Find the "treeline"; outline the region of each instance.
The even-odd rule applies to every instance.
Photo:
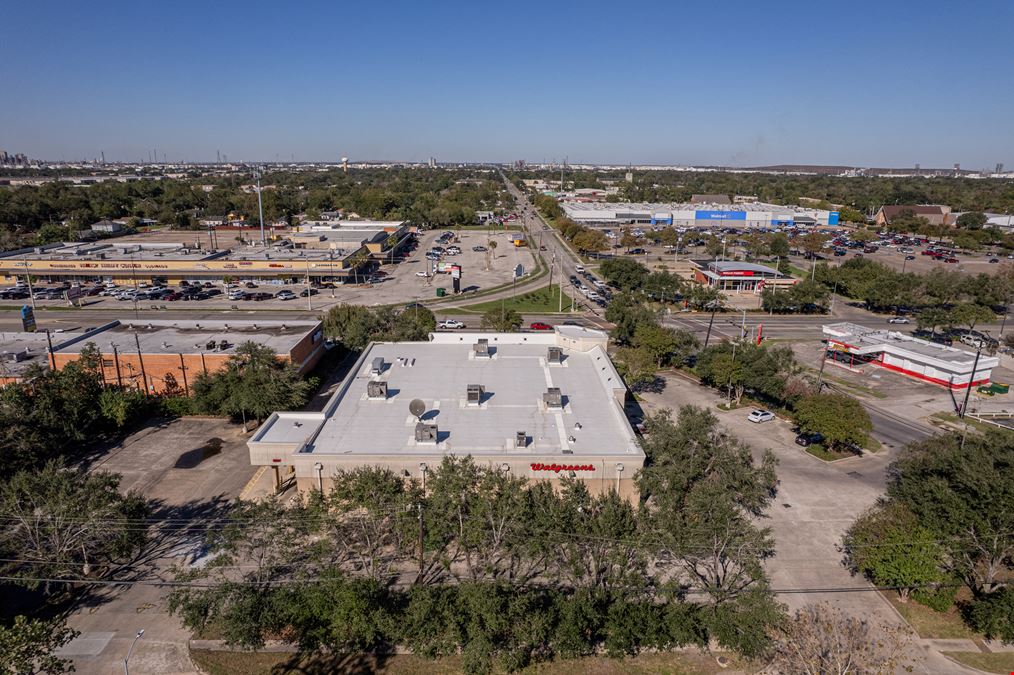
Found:
[[[761,654],[770,645],[769,631],[783,615],[768,590],[761,562],[774,551],[769,533],[753,522],[769,506],[775,486],[774,459],[769,453],[756,465],[749,448],[720,431],[712,413],[686,406],[675,419],[667,412],[649,420],[645,468],[637,477],[640,508],[612,491],[594,496],[582,482],[564,477],[557,491],[547,482],[534,482],[469,458],[449,457],[428,472],[425,483],[374,467],[337,472],[331,490],[290,507],[276,502],[243,503],[223,527],[209,528],[210,564],[201,569],[179,571],[169,607],[193,630],[213,629],[233,645],[257,648],[269,637],[284,636],[308,651],[324,648],[341,651],[405,646],[424,656],[463,653],[468,672],[485,672],[494,667],[514,671],[536,661],[608,651],[613,656],[715,642],[750,656]]]
[[[436,329],[436,319],[431,310],[421,306],[398,310],[392,307],[371,308],[364,306],[344,303],[333,307],[323,316],[323,326],[326,334],[339,340],[345,347],[354,351],[361,351],[372,341],[427,341],[429,333]]]
[[[635,171],[632,184],[624,180],[625,171],[582,171],[568,170],[564,176],[567,188],[604,188],[607,181],[620,187],[620,196],[624,201],[647,202],[687,202],[693,194],[753,195],[762,201],[778,204],[799,204],[802,197],[837,204],[844,204],[870,215],[885,204],[946,204],[956,211],[984,211],[1004,213],[1014,212],[1014,184],[1008,180],[977,179],[944,177],[924,178],[896,178],[820,176],[794,176],[753,173],[658,171]],[[529,171],[512,174],[512,179],[540,178],[550,182],[559,181],[559,171]],[[817,204],[824,209],[830,204]]]
[[[983,433],[945,433],[908,445],[889,468],[887,496],[855,522],[842,541],[847,565],[856,573],[861,573],[877,585],[895,588],[903,602],[911,598],[941,613],[954,606],[960,587],[968,587],[972,596],[957,601],[962,616],[972,629],[992,639],[1014,642],[1014,588],[1009,584],[1014,572],[1014,445],[1014,434],[997,429]]]
[[[103,218],[153,218],[163,225],[193,229],[202,215],[240,215],[254,221],[258,215],[257,194],[240,188],[255,181],[250,173],[217,178],[141,180],[127,183],[110,181],[82,187],[58,180],[41,186],[0,187],[0,244],[7,249],[17,244],[73,239],[76,232]],[[496,210],[508,207],[509,198],[496,175],[473,170],[357,169],[345,174],[339,170],[322,172],[272,171],[262,176],[264,216],[267,221],[292,221],[297,214],[317,215],[322,211],[341,209],[365,218],[407,220],[419,225],[439,227],[476,223],[476,210]]]
[[[866,410],[852,397],[837,393],[824,393],[804,367],[796,361],[791,347],[785,345],[769,346],[746,339],[716,341],[702,347],[699,338],[688,330],[670,328],[662,324],[663,313],[642,294],[626,292],[617,295],[607,309],[605,318],[615,324],[611,336],[618,347],[614,357],[618,370],[632,391],[658,390],[665,385],[658,371],[664,368],[681,368],[697,375],[703,384],[722,392],[728,399],[728,405],[740,405],[746,395],[764,405],[781,410],[793,417],[802,431],[821,434],[828,449],[840,452],[859,452],[868,443],[872,424]],[[621,267],[629,269],[631,261],[624,261]]]
[[[148,411],[144,394],[134,389],[107,387],[103,382],[100,354],[93,345],[88,345],[82,351],[79,359],[56,371],[37,366],[28,369],[21,382],[9,384],[0,388],[0,479],[6,479],[20,471],[30,471],[42,466],[48,461],[80,456],[88,447],[139,419]]]
[[[934,271],[926,274],[902,273],[881,263],[866,258],[853,258],[839,266],[818,264],[814,274],[817,281],[841,295],[865,302],[870,309],[876,311],[895,310],[899,308],[928,308],[944,309],[959,305],[975,305],[988,311],[979,311],[979,321],[989,320],[993,315],[991,310],[1006,305],[1014,296],[1014,266],[1005,265],[995,274],[982,273],[975,275],[962,274],[956,271]]]
[[[148,531],[156,505],[141,494],[120,491],[120,475],[87,469],[93,454],[142,421],[198,412],[242,418],[263,418],[277,409],[302,407],[313,388],[313,382],[301,379],[292,364],[280,361],[271,349],[249,342],[239,346],[223,371],[199,375],[192,384],[192,399],[168,375],[163,392],[157,396],[103,382],[101,356],[93,345],[86,345],[79,359],[56,371],[35,367],[26,371],[23,381],[0,388],[0,520],[0,575],[34,592],[40,616],[53,613],[53,608],[89,592],[87,585],[68,593],[62,582],[111,578],[137,562],[135,557],[149,541]],[[51,652],[74,637],[61,620],[33,619],[8,613],[25,609],[12,606],[0,611],[0,645],[11,646],[0,658],[0,671],[35,672],[43,663],[46,672],[63,672],[70,664]]]

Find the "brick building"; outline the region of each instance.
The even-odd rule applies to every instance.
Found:
[[[202,373],[213,373],[223,368],[240,345],[249,341],[269,347],[282,359],[293,363],[302,375],[314,367],[324,353],[323,329],[320,321],[211,321],[151,320],[118,320],[53,344],[52,356],[39,361],[49,361],[58,369],[77,359],[88,344],[94,344],[101,354],[103,375],[107,383],[137,388],[154,394],[161,393],[173,384],[187,394],[195,377]]]

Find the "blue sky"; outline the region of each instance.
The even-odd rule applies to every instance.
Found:
[[[218,149],[234,160],[307,160],[366,159],[465,161],[550,160],[568,157],[571,162],[757,165],[787,163],[990,167],[1001,161],[1014,169],[1014,3],[1009,0],[837,2],[756,1],[640,2],[246,2],[36,2],[8,3],[3,12],[0,69],[0,148],[49,159],[96,158],[103,149],[108,160],[145,160],[153,147],[173,160],[210,160]]]

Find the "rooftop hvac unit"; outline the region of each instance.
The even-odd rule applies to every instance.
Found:
[[[543,395],[544,404],[549,408],[563,408],[563,397],[560,388],[556,387],[551,387]]]
[[[369,399],[386,399],[388,395],[388,383],[385,381],[369,381],[367,384],[367,394]]]
[[[515,438],[515,448],[520,448],[522,449],[526,447],[528,442],[527,435],[525,431],[517,431]]]
[[[466,396],[467,395],[466,401],[468,405],[477,405],[481,404],[484,393],[484,386],[477,384],[471,384],[467,386]]]
[[[490,353],[488,339],[484,338],[481,338],[473,345],[473,349],[476,356],[489,357]]]
[[[438,429],[437,425],[427,424],[421,422],[416,424],[415,431],[415,441],[418,443],[437,443],[438,435]]]
[[[228,341],[223,339],[219,343],[219,350],[223,351],[229,348],[230,344]]]
[[[205,348],[210,351],[210,350],[214,350],[216,347],[216,342],[215,340],[211,340],[206,343]]]
[[[385,363],[383,357],[376,357],[371,361],[370,375],[379,375],[383,373],[385,367]]]
[[[548,347],[548,354],[547,359],[549,363],[554,363],[558,364],[562,363],[563,359],[563,352],[561,347],[553,346]]]

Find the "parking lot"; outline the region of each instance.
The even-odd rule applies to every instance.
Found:
[[[148,547],[132,565],[131,578],[171,578],[168,569],[173,563],[190,561],[200,551],[208,522],[220,517],[255,473],[240,427],[223,420],[187,418],[143,428],[97,458],[90,470],[103,470],[122,474],[121,491],[135,490],[154,501],[154,527]],[[164,589],[153,585],[106,586],[95,599],[75,609],[67,623],[82,634],[59,652],[65,657],[73,659],[78,673],[107,673],[123,671],[123,660],[138,629],[145,629],[144,637],[136,643],[130,662],[131,670],[142,673],[194,673],[186,644],[191,634],[180,626],[178,618],[168,615],[163,602]]]
[[[450,273],[424,277],[417,274],[431,271],[430,261],[424,256],[443,232],[428,231],[420,233],[417,247],[398,263],[382,265],[371,278],[360,279],[360,283],[339,284],[335,287],[317,287],[309,289],[313,296],[306,298],[307,284],[286,284],[270,281],[237,279],[231,287],[216,281],[202,292],[218,292],[211,297],[189,298],[179,293],[187,288],[174,285],[166,287],[176,295],[153,298],[142,295],[135,300],[129,295],[124,299],[97,294],[103,290],[96,284],[82,285],[85,295],[79,300],[83,307],[132,311],[136,303],[139,309],[159,308],[174,309],[196,308],[291,309],[319,309],[342,302],[370,305],[396,304],[435,297],[437,288],[444,288],[449,295],[452,287]],[[527,274],[534,266],[533,252],[526,247],[516,248],[503,230],[492,232],[485,229],[469,229],[460,231],[458,245],[462,251],[460,255],[442,257],[443,261],[460,265],[462,269],[461,288],[465,293],[510,283],[515,268],[519,263]],[[36,307],[65,307],[69,304],[62,294],[67,289],[60,284],[37,281],[33,285]],[[111,292],[150,291],[150,285],[140,282],[136,285],[121,283]],[[0,292],[0,303],[29,304],[26,287],[15,297],[6,297]],[[495,253],[488,254],[471,250],[476,246],[486,246],[489,241],[496,241]],[[289,299],[278,298],[277,294],[288,291]],[[230,298],[230,290],[237,292]]]

